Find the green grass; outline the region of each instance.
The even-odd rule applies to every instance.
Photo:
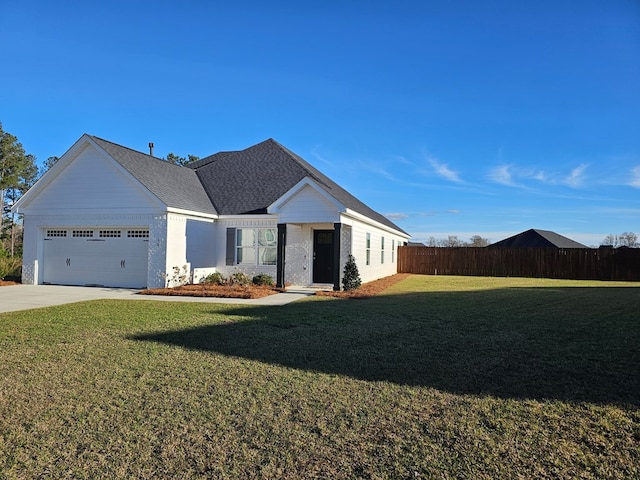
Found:
[[[543,280],[413,276],[370,300],[313,298],[279,308],[147,301],[97,301],[0,315],[0,478],[589,478],[640,478],[640,286],[636,284]]]

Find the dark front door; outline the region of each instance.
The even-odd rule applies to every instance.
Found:
[[[314,239],[313,246],[314,250],[313,257],[313,283],[334,283],[333,272],[333,257],[334,251],[333,242],[334,230],[314,230]]]

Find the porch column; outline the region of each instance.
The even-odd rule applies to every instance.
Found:
[[[277,224],[277,264],[276,287],[279,288],[284,288],[285,280],[285,261],[286,239],[286,224]]]
[[[340,275],[341,241],[341,223],[334,223],[333,244],[334,251],[333,254],[333,281],[334,285],[333,287],[334,291],[341,291],[340,279]]]

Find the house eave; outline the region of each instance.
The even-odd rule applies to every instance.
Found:
[[[408,240],[412,236],[400,230],[392,228],[382,223],[376,221],[368,217],[353,210],[349,209],[344,209],[343,215],[354,219],[371,225],[379,229],[404,238]]]
[[[214,214],[201,212],[171,207],[167,207],[166,212],[171,213],[178,214],[188,216],[204,218],[214,220],[218,219],[220,215]]]
[[[218,215],[217,219],[220,221],[227,221],[250,220],[277,220],[279,215],[272,213],[267,213],[265,214],[228,214]]]

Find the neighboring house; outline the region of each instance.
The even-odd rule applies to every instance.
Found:
[[[328,284],[340,289],[342,271],[348,255],[353,254],[364,282],[396,273],[397,246],[408,242],[409,235],[382,215],[374,211],[295,154],[271,139],[241,151],[221,152],[184,167],[178,166],[85,133],[14,206],[13,211],[24,216],[23,284],[103,285],[116,287],[151,288],[164,286],[176,267],[187,270],[196,283],[206,274],[218,271],[227,276],[239,271],[252,275],[262,273],[271,275],[278,285]]]
[[[531,229],[500,241],[490,245],[486,248],[507,248],[544,247],[565,249],[576,248],[590,248],[573,240],[551,231],[535,229]]]

